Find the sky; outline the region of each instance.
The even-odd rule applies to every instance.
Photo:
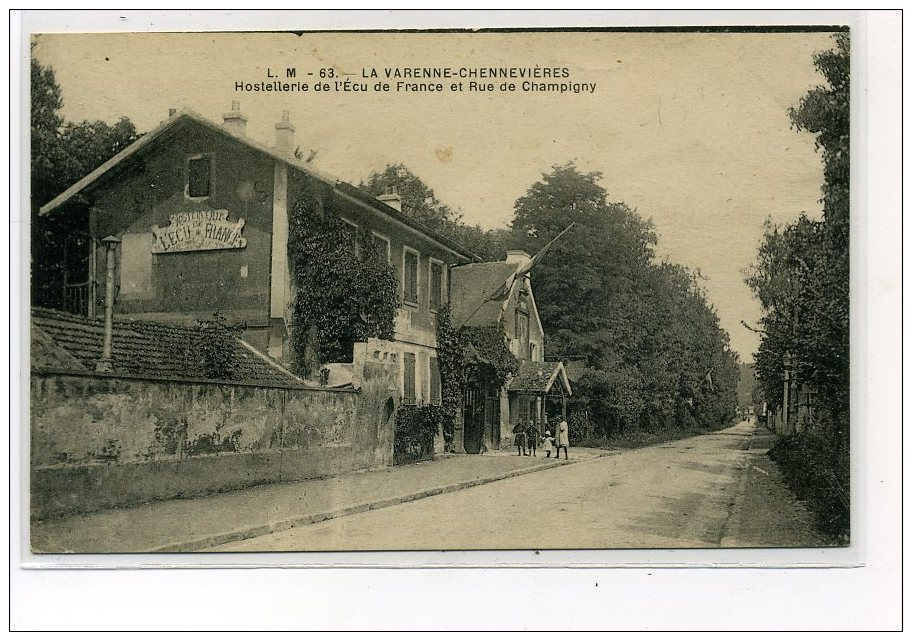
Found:
[[[574,161],[581,170],[601,172],[610,201],[623,201],[654,222],[659,237],[658,256],[700,271],[710,300],[742,361],[750,361],[759,337],[740,323],[757,324],[761,309],[742,279],[755,257],[766,217],[783,224],[804,213],[819,218],[823,166],[811,135],[791,128],[787,110],[822,79],[813,66],[813,53],[832,46],[828,33],[759,33],[527,32],[523,33],[256,33],[40,34],[33,53],[40,62],[53,67],[64,98],[63,116],[67,121],[131,119],[141,133],[164,121],[170,108],[188,108],[217,122],[235,99],[248,116],[247,135],[272,146],[275,124],[286,109],[296,127],[296,143],[306,153],[315,152],[312,168],[356,184],[389,163],[403,163],[433,189],[440,200],[461,211],[466,222],[487,228],[506,227],[512,219],[514,202],[553,165]],[[389,93],[372,90],[387,68],[566,68],[570,77],[535,81],[595,84],[592,92],[524,92],[521,79],[474,79],[494,86],[494,92],[468,92],[470,78],[422,79],[420,83],[442,83],[443,92],[397,93],[395,78]],[[296,80],[313,84],[322,69],[367,85],[368,92],[237,92],[234,84],[270,81],[266,73],[285,75],[288,67],[296,68]],[[504,80],[516,84],[514,93],[499,90]],[[453,92],[449,85],[461,81],[464,91]],[[374,68],[380,77],[364,78]]]

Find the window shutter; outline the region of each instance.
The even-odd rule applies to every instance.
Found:
[[[413,405],[416,403],[415,390],[415,355],[411,353],[405,353],[403,357],[404,361],[404,374],[403,397],[403,403],[407,405]]]
[[[417,303],[418,299],[418,286],[417,282],[418,260],[416,253],[406,252],[404,261],[405,273],[405,277],[404,300],[413,303]]]
[[[430,285],[430,308],[433,310],[438,310],[442,303],[442,268],[439,264],[433,263],[430,268],[431,272]]]
[[[442,403],[441,380],[440,376],[438,358],[436,357],[430,357],[430,393],[431,403],[435,405],[439,405]]]

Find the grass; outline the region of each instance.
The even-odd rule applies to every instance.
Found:
[[[841,544],[849,544],[850,528],[849,470],[847,453],[842,455],[838,449],[819,438],[799,435],[792,437],[779,437],[768,455],[778,465],[792,491],[814,514],[818,529]]]
[[[658,432],[635,432],[615,436],[601,437],[593,437],[587,440],[581,440],[576,444],[583,447],[589,447],[603,449],[631,449],[640,448],[676,440],[683,439],[704,434],[713,430],[694,428],[672,428]]]

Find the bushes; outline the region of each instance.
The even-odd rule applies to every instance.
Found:
[[[780,468],[790,487],[797,497],[808,504],[809,509],[815,514],[817,526],[821,531],[841,543],[848,544],[850,527],[849,478],[849,458],[847,446],[841,448],[839,444],[814,435],[805,434],[791,437],[779,437],[775,445],[768,453],[770,457]]]
[[[400,465],[433,458],[434,450],[434,438],[440,425],[448,419],[443,406],[425,406],[421,407],[403,406],[397,411],[394,442],[394,461],[396,465]]]

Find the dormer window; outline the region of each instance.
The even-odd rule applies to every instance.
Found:
[[[187,196],[190,198],[208,198],[211,194],[212,182],[212,167],[213,161],[211,156],[194,156],[188,160]]]

